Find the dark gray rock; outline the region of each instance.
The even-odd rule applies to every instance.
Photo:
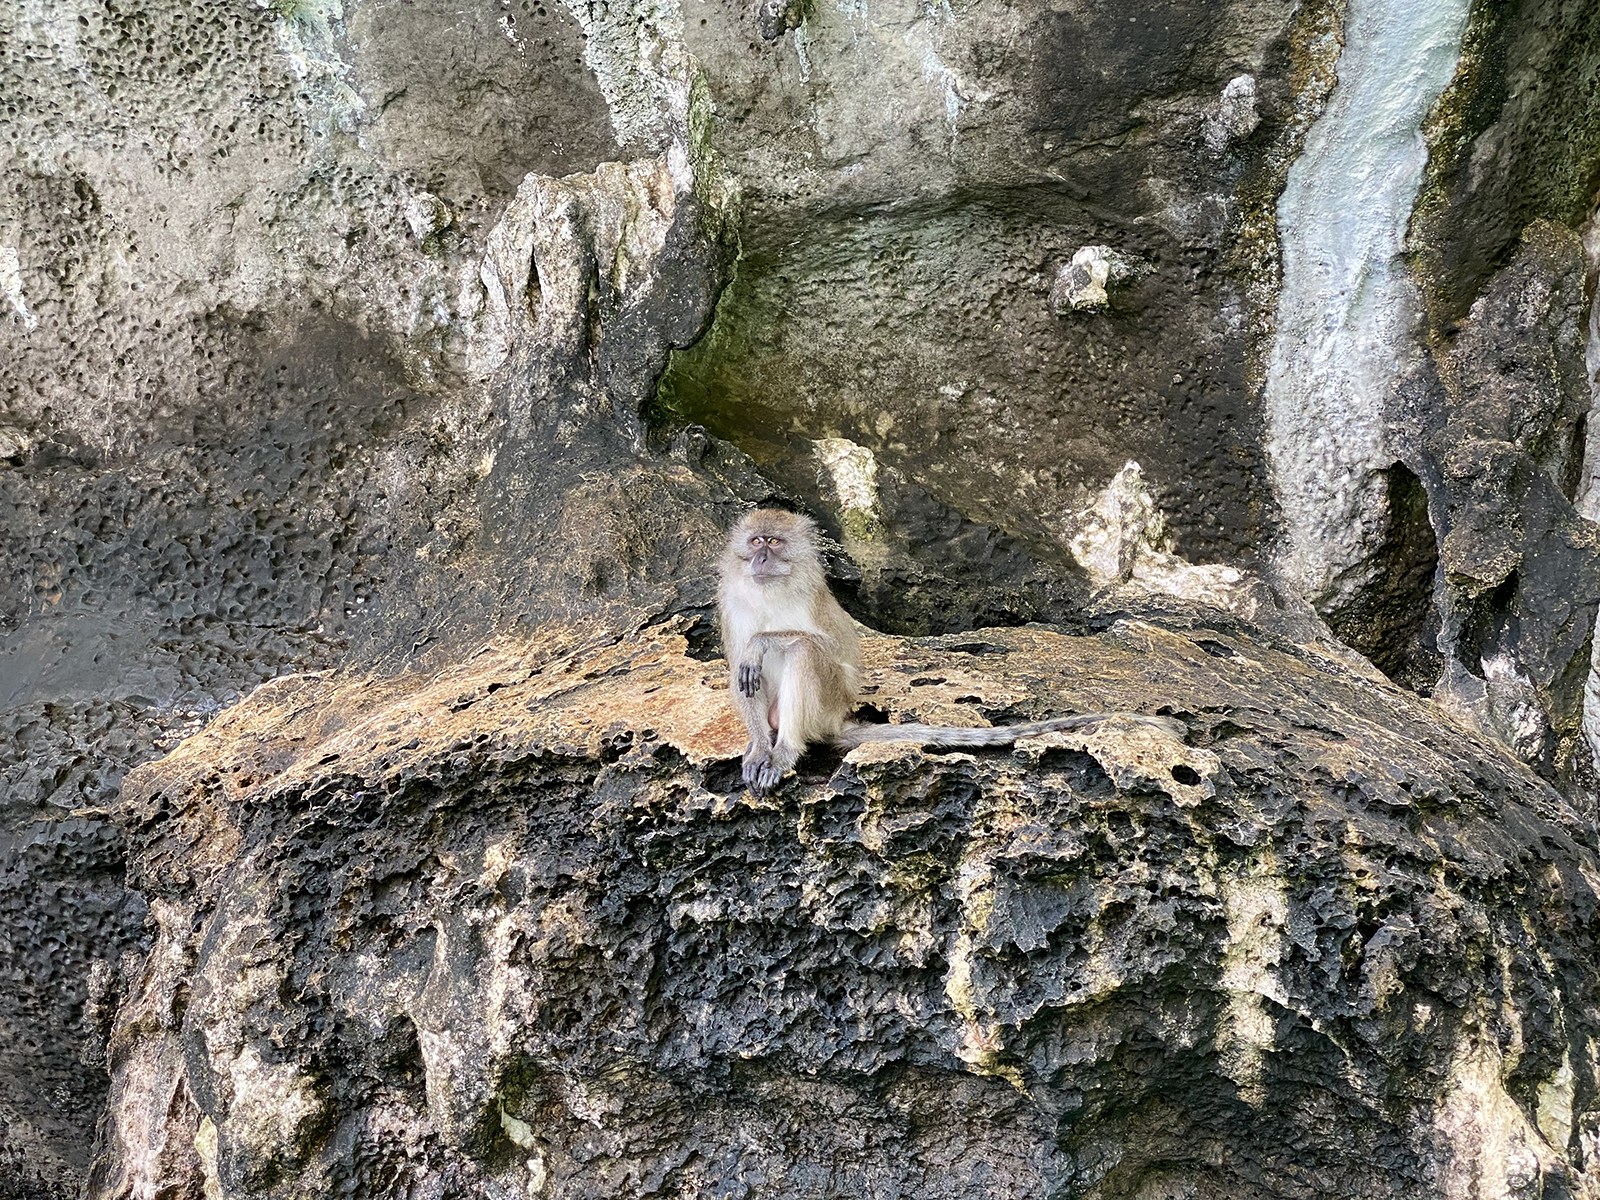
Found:
[[[681,637],[649,636],[567,652],[525,643],[430,679],[272,684],[129,783],[118,812],[132,844],[132,878],[157,907],[159,938],[112,1037],[113,1101],[94,1195],[129,1195],[159,1177],[179,1196],[397,1195],[613,1197],[670,1194],[953,1196],[1334,1196],[1582,1194],[1600,1089],[1587,1048],[1600,982],[1590,951],[1600,869],[1592,828],[1524,768],[1453,730],[1404,692],[1314,653],[1128,621],[1093,639],[1026,629],[867,645],[873,704],[895,719],[1013,719],[1158,695],[1189,731],[1184,740],[1118,721],[996,752],[933,754],[894,744],[803,761],[797,781],[764,801],[739,790],[741,734],[720,691],[721,670],[684,657]],[[200,1147],[182,1171],[163,1161],[164,1146]],[[152,1116],[149,1094],[180,1097]]]
[[[1588,393],[1583,337],[1586,296],[1581,248],[1573,234],[1550,223],[1531,226],[1515,258],[1493,278],[1467,318],[1442,366],[1449,407],[1431,446],[1441,464],[1440,610],[1444,615],[1443,635],[1460,667],[1447,675],[1451,703],[1474,709],[1485,729],[1503,738],[1525,759],[1574,792],[1585,792],[1591,769],[1582,733],[1583,681],[1587,678],[1596,610],[1600,603],[1600,531],[1577,515],[1572,503],[1582,461]]]

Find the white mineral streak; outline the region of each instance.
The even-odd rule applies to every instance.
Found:
[[[694,61],[685,46],[682,12],[677,0],[629,0],[625,3],[612,3],[607,0],[563,0],[575,17],[585,38],[585,62],[594,74],[609,111],[617,143],[628,149],[663,149],[687,128]]]
[[[1600,436],[1590,436],[1585,443],[1585,460],[1575,505],[1579,515],[1590,521],[1600,522]],[[1600,291],[1596,291],[1589,315],[1585,358],[1591,401],[1589,428],[1593,429],[1600,425]],[[1588,277],[1592,284],[1600,274],[1600,209],[1591,216],[1582,233]]]
[[[21,267],[19,253],[14,247],[0,246],[0,293],[21,320],[25,328],[31,331],[38,327],[38,319],[27,307],[21,275]]]
[[[544,1193],[545,1185],[548,1178],[548,1170],[542,1154],[538,1154],[526,1160],[525,1164],[529,1172],[528,1187],[528,1197],[533,1198],[541,1197]]]
[[[1284,956],[1288,923],[1288,898],[1281,878],[1270,874],[1226,879],[1221,886],[1229,937],[1222,951],[1220,985],[1227,996],[1225,1021],[1219,1040],[1224,1071],[1238,1085],[1240,1097],[1248,1103],[1259,1104],[1265,1100],[1265,1057],[1274,1047],[1275,1018],[1262,1000],[1286,1007],[1290,1000],[1274,973]]]
[[[800,82],[809,84],[811,77],[811,65],[808,52],[811,38],[806,17],[803,15],[799,26],[795,31],[794,41],[798,64]]]
[[[82,83],[95,88],[92,74],[88,71],[79,36],[79,29],[72,6],[49,0],[24,0],[21,6],[19,27],[43,33],[62,66],[77,75]]]
[[[1597,617],[1596,636],[1592,641],[1590,668],[1585,683],[1582,716],[1582,729],[1595,766],[1600,769],[1600,617]]]
[[[1450,1157],[1440,1166],[1435,1188],[1437,1195],[1502,1199],[1539,1196],[1541,1178],[1562,1176],[1557,1155],[1564,1152],[1564,1144],[1552,1148],[1502,1083],[1506,1067],[1497,1049],[1469,1041],[1462,1041],[1450,1065],[1445,1089],[1432,1111],[1433,1143],[1445,1148]],[[1574,1194],[1591,1195],[1586,1189]]]
[[[1575,1089],[1575,1079],[1570,1050],[1563,1057],[1562,1064],[1553,1077],[1540,1085],[1537,1092],[1536,1124],[1548,1143],[1558,1150],[1564,1150],[1570,1140],[1573,1129]]]
[[[156,926],[155,943],[123,1001],[118,1019],[123,1029],[140,1029],[117,1058],[102,1136],[115,1153],[117,1177],[109,1182],[105,1193],[141,1199],[165,1194],[168,1181],[194,1164],[194,1154],[204,1152],[193,1144],[186,1121],[194,1119],[195,1109],[187,1088],[185,1049],[177,1031],[180,1020],[174,1008],[175,997],[188,991],[183,981],[192,966],[189,943],[193,910],[156,897],[151,900],[151,914]],[[27,1125],[13,1120],[12,1138],[34,1137]],[[30,1144],[48,1145],[41,1134]]]
[[[956,893],[963,910],[963,926],[950,947],[947,959],[949,966],[944,982],[945,995],[961,1019],[961,1043],[955,1050],[956,1056],[976,1074],[998,1076],[1007,1079],[1021,1090],[1022,1084],[1019,1069],[1000,1060],[1000,1053],[1004,1045],[1002,1028],[980,1004],[973,978],[973,965],[977,954],[973,934],[982,932],[994,907],[993,868],[988,863],[966,860],[961,863],[956,882]]]
[[[203,1116],[192,1141],[201,1166],[203,1195],[205,1200],[223,1200],[223,1192],[219,1172],[219,1136],[217,1128],[210,1116]]]
[[[876,458],[869,449],[844,438],[823,438],[813,442],[814,453],[831,481],[837,502],[847,524],[864,522],[877,523],[881,521]]]
[[[933,18],[926,29],[922,21],[917,22],[903,36],[906,45],[914,49],[921,38],[931,39],[931,44],[924,45],[921,65],[922,79],[933,86],[941,98],[949,141],[948,149],[953,152],[957,141],[959,118],[970,103],[984,103],[993,99],[993,91],[975,88],[956,71],[941,59],[939,49],[943,39],[943,29],[937,17],[941,11],[949,21],[955,20],[947,3],[933,12]]]
[[[289,1063],[267,1063],[254,1045],[247,1045],[227,1064],[227,1077],[232,1089],[232,1098],[228,1110],[228,1127],[241,1146],[249,1151],[252,1160],[266,1162],[279,1155],[291,1156],[307,1122],[321,1111],[310,1080]]]
[[[1582,729],[1594,763],[1600,768],[1600,614],[1597,614],[1596,635],[1592,642],[1591,664],[1585,684],[1582,719]],[[1591,432],[1585,443],[1585,459],[1575,507],[1580,516],[1590,521],[1600,522],[1600,435]],[[1600,291],[1597,291],[1590,310],[1586,346],[1586,366],[1590,389],[1591,405],[1588,427],[1591,431],[1600,430]],[[1591,217],[1582,234],[1590,281],[1600,275],[1600,209]]]
[[[1428,156],[1420,125],[1455,71],[1471,0],[1350,0],[1335,90],[1292,167],[1277,212],[1283,270],[1276,329],[1265,389],[1271,474],[1287,530],[1276,563],[1286,584],[1320,607],[1366,582],[1350,573],[1371,555],[1386,523],[1382,470],[1396,460],[1386,435],[1385,402],[1417,353],[1411,337],[1418,301],[1398,257]]]

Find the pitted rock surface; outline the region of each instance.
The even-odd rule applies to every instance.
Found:
[[[118,808],[136,884],[156,908],[159,938],[111,1040],[115,1123],[97,1194],[125,1195],[160,1177],[184,1196],[392,1195],[442,1186],[451,1195],[1125,1196],[1180,1186],[1193,1197],[1475,1195],[1473,1179],[1576,1195],[1593,1185],[1581,1143],[1600,1114],[1600,1093],[1585,1054],[1600,975],[1589,952],[1600,872],[1592,830],[1545,784],[1369,670],[1233,632],[1127,621],[1091,638],[1034,628],[865,644],[872,705],[891,718],[973,724],[1161,701],[1186,738],[1119,721],[992,751],[945,753],[880,742],[847,755],[816,751],[774,797],[755,799],[738,784],[743,735],[726,700],[722,664],[693,660],[671,630],[576,647],[504,642],[446,673],[378,681],[332,675],[275,681],[129,781]],[[177,1097],[155,1121],[130,1100],[152,1093]],[[162,1147],[200,1146],[177,1171]]]

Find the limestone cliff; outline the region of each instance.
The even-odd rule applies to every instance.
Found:
[[[0,1200],[327,1196],[1579,1196],[1600,1194],[1595,923],[1600,469],[1586,430],[1597,387],[1600,8],[1558,1],[1352,0],[591,3],[587,0],[0,0]],[[1173,715],[1181,741],[1115,725],[977,754],[819,753],[767,801],[741,794],[710,609],[720,531],[761,501],[807,508],[835,539],[834,588],[868,630],[874,715],[976,725],[1107,706]]]

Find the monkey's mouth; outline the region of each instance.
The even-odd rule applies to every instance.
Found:
[[[758,582],[768,582],[785,577],[791,572],[788,564],[764,564],[759,566],[753,565],[750,570],[751,577]]]

